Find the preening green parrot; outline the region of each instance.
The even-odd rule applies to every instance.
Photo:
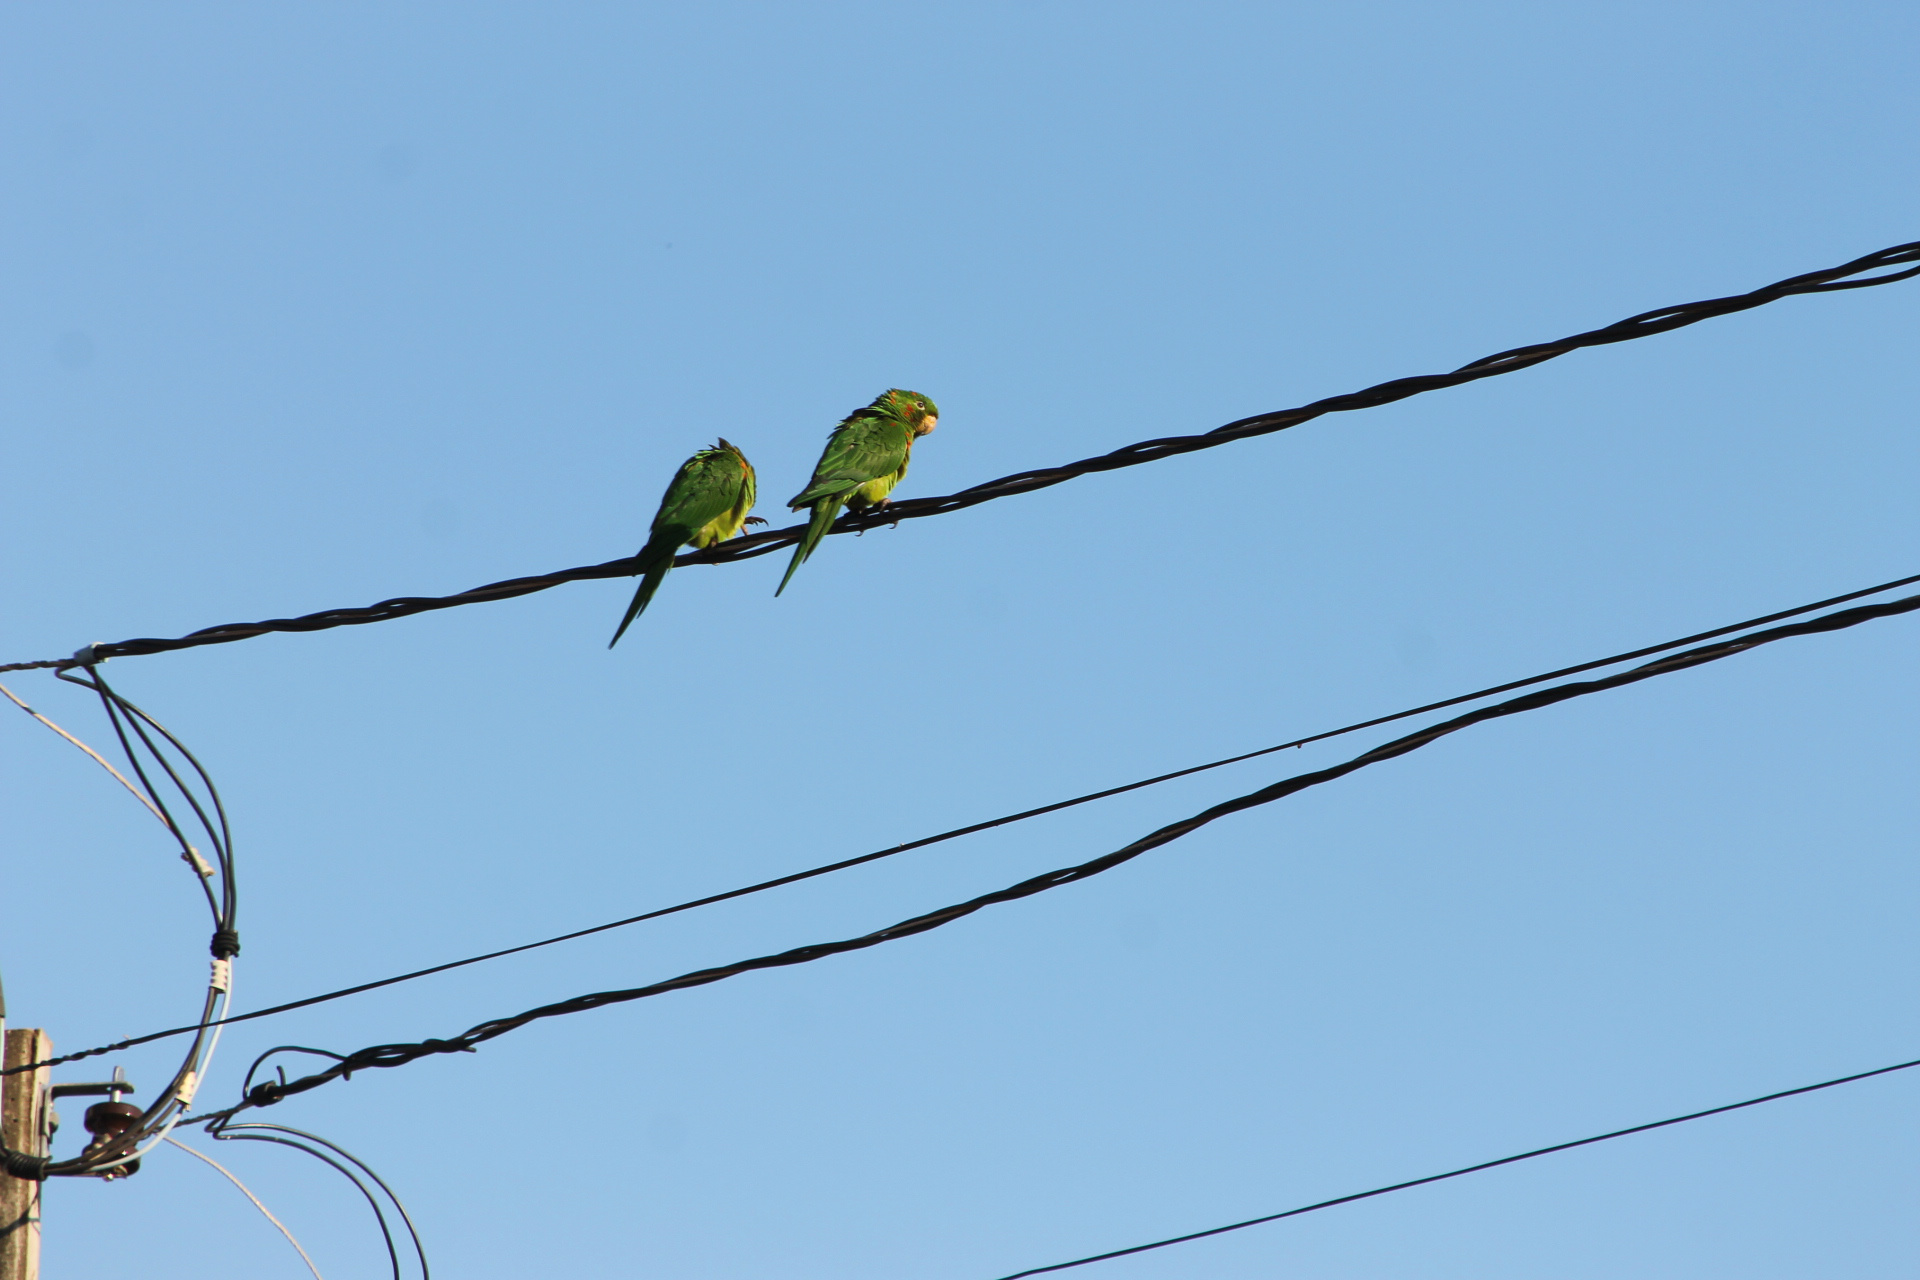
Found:
[[[764,520],[747,516],[757,500],[755,471],[738,448],[721,438],[715,446],[696,453],[682,465],[669,485],[652,523],[649,540],[636,556],[643,578],[609,646],[611,650],[631,623],[643,612],[674,563],[674,557],[682,545],[704,548],[738,535],[747,524],[765,524]]]
[[[913,441],[935,430],[939,410],[926,395],[892,388],[845,419],[833,430],[808,486],[787,504],[795,511],[810,507],[813,514],[775,596],[782,592],[799,566],[809,558],[844,505],[857,511],[886,505],[888,494],[906,474]]]

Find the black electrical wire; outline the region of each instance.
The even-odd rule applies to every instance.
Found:
[[[1372,749],[1341,764],[1287,778],[1161,828],[1107,855],[1035,876],[1011,886],[858,937],[809,945],[693,972],[642,987],[591,993],[479,1024],[451,1038],[370,1046],[343,1056],[327,1069],[284,1084],[269,1082],[253,1086],[236,1106],[197,1119],[231,1116],[252,1107],[270,1105],[365,1069],[399,1067],[434,1054],[475,1051],[477,1046],[538,1020],[573,1014],[713,983],[757,970],[797,965],[898,940],[945,926],[985,908],[1028,897],[1096,876],[1228,815],[1258,807],[1411,752],[1467,727],[1717,661],[1787,638],[1831,632],[1920,609],[1920,594],[1879,604],[1866,605],[1676,653],[1615,675],[1542,689],[1438,723]]]
[[[349,1162],[381,1189],[394,1207],[409,1234],[420,1268],[422,1280],[430,1280],[430,1271],[422,1240],[406,1208],[392,1188],[367,1164],[339,1145],[310,1132],[279,1125],[258,1123],[230,1124],[216,1121],[208,1124],[206,1130],[215,1140],[268,1142],[302,1151],[326,1163],[349,1180],[360,1192],[373,1210],[389,1259],[394,1280],[402,1280],[403,1269],[390,1226],[379,1200],[354,1171],[309,1143],[325,1148]],[[286,1134],[292,1137],[279,1137],[272,1134]]]
[[[184,858],[193,866],[195,848],[173,815],[159,789],[150,780],[126,732],[129,727],[192,810],[208,840],[222,884],[219,905],[215,907],[216,935],[236,930],[237,901],[230,824],[216,785],[194,754],[177,737],[145,711],[112,689],[95,666],[87,666],[79,678],[64,670],[55,671],[56,677],[96,693],[129,763],[166,825],[181,845]],[[164,738],[192,768],[205,791],[214,814],[212,818],[166,756],[153,742],[143,724]],[[236,934],[232,953],[238,951]]]
[[[1423,393],[1514,372],[1581,349],[1647,337],[1799,295],[1879,286],[1920,275],[1920,266],[1865,279],[1845,278],[1920,260],[1920,240],[1893,246],[1834,267],[1785,279],[1743,294],[1669,306],[1636,315],[1602,328],[1486,356],[1448,373],[1401,378],[1297,407],[1246,417],[1201,434],[1156,438],[1063,465],[1008,475],[946,496],[895,501],[880,511],[844,514],[832,526],[831,533],[855,532],[960,510],[995,499],[1040,490],[1083,475],[1134,466],[1287,429],[1326,414],[1380,406]],[[273,632],[305,632],[384,621],[450,607],[514,598],[574,581],[635,576],[640,570],[634,556],[603,563],[498,582],[446,597],[396,597],[368,607],[332,609],[297,617],[218,625],[176,639],[142,638],[90,646],[72,658],[0,665],[0,671],[66,667],[76,662],[163,652],[246,639]],[[678,556],[675,565],[730,563],[767,554],[798,540],[804,524],[752,534]]]
[[[194,1036],[181,1067],[133,1126],[68,1160],[43,1162],[36,1177],[93,1176],[126,1163],[146,1140],[165,1134],[185,1108],[192,1091],[189,1083],[207,1063],[202,1058],[217,1037],[215,1015],[230,987],[230,976],[222,978],[222,966],[240,949],[234,925],[236,907],[230,825],[212,777],[188,748],[152,716],[113,690],[94,668],[88,665],[78,677],[65,668],[54,672],[57,678],[92,691],[99,699],[147,803],[177,841],[212,910],[214,927],[210,949],[216,961],[198,1022],[179,1031]],[[203,861],[143,761],[142,749],[196,816],[214,856],[214,864]],[[156,733],[192,768],[207,796],[205,805],[164,750],[154,740]],[[216,865],[222,883],[218,898],[208,882]]]
[[[243,1094],[250,1090],[255,1075],[268,1058],[280,1053],[299,1053],[341,1061],[345,1060],[343,1055],[320,1049],[295,1045],[280,1045],[269,1049],[258,1055],[245,1074],[241,1090]],[[280,1069],[280,1076],[284,1083],[284,1069]]]
[[[1533,1150],[1437,1174],[1393,1184],[1239,1222],[1072,1260],[1012,1273],[998,1280],[1017,1280],[1163,1248],[1458,1177],[1535,1158],[1818,1091],[1920,1066],[1920,1058],[1813,1084]]]
[[[802,881],[925,847],[1237,763],[1549,681],[1653,655],[1920,582],[1917,574],[1707,631],[1513,681],[1264,748],[946,831],[885,849],[578,930],[260,1009],[221,1021],[221,1025],[264,1018],[471,965],[608,931]],[[178,1027],[12,1069],[23,1071],[110,1053],[193,1031],[196,1027]]]
[[[97,676],[91,671],[85,679],[72,677],[65,671],[55,671],[56,677],[92,690],[99,696],[104,711],[131,769],[139,781],[141,789],[181,847],[183,859],[193,866],[193,844],[173,813],[165,798],[149,777],[128,735],[128,729],[115,696],[101,683],[95,683]],[[196,866],[196,877],[208,902],[216,931],[222,926],[222,903],[216,900],[213,888],[207,877],[200,875]],[[177,789],[185,790],[177,775],[166,769]],[[142,736],[142,741],[150,753],[157,755],[151,741]],[[203,814],[195,806],[203,827],[212,831]]]
[[[206,1132],[219,1141],[244,1140],[272,1142],[302,1150],[328,1163],[350,1180],[368,1201],[375,1214],[391,1264],[394,1280],[400,1280],[402,1267],[385,1214],[377,1199],[355,1173],[331,1158],[294,1139],[303,1139],[321,1145],[353,1164],[384,1192],[409,1232],[424,1280],[428,1280],[430,1270],[421,1238],[407,1209],[392,1188],[366,1163],[337,1144],[309,1132],[279,1125],[258,1123],[233,1124],[230,1115],[221,1114],[205,1121]],[[251,1088],[255,1075],[268,1058],[281,1053],[298,1053],[340,1061],[341,1055],[305,1046],[281,1045],[266,1050],[254,1059],[243,1078],[242,1094]],[[264,1136],[266,1132],[293,1135],[292,1139]],[[202,1123],[202,1118],[193,1118],[185,1123]],[[284,1069],[278,1078],[285,1080]]]
[[[210,1126],[208,1130],[221,1140],[269,1142],[302,1151],[326,1163],[347,1178],[367,1201],[373,1212],[390,1263],[393,1280],[403,1280],[399,1255],[385,1214],[378,1200],[367,1187],[350,1169],[323,1153],[298,1141],[264,1135],[242,1134],[229,1134]]]

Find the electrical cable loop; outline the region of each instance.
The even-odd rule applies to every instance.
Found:
[[[166,1139],[190,1108],[200,1080],[204,1078],[233,1007],[232,957],[240,950],[235,924],[237,901],[233,869],[231,829],[218,789],[206,769],[180,739],[153,717],[112,689],[97,668],[104,656],[91,644],[54,668],[55,678],[91,691],[98,699],[138,785],[114,769],[100,754],[14,698],[29,713],[88,754],[128,787],[171,833],[205,897],[214,922],[211,972],[199,1021],[185,1031],[193,1036],[179,1070],[142,1115],[124,1132],[91,1144],[79,1157],[45,1163],[41,1177],[100,1176],[124,1170]],[[198,824],[215,859],[208,863],[170,806],[155,776],[162,774]],[[196,778],[205,801],[186,777]],[[177,767],[168,749],[186,763]],[[218,894],[210,882],[218,875]]]

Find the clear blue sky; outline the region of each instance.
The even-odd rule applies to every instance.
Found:
[[[0,17],[0,361],[8,436],[0,661],[61,655],[81,644],[425,594],[632,553],[672,468],[719,433],[748,450],[775,518],[837,418],[891,384],[928,392],[944,410],[899,496],[933,494],[1771,281],[1920,236],[1911,4],[1087,5],[1041,2],[899,5],[9,5]],[[362,1154],[409,1200],[445,1276],[977,1280],[1917,1055],[1915,620],[1911,618],[1794,644],[1496,725],[1212,829],[1103,877],[878,950],[532,1027],[469,1054],[356,1077],[272,1112]],[[1008,811],[1917,571],[1916,284],[1805,299],[1278,435],[826,545],[777,602],[781,557],[677,573],[618,651],[604,648],[631,584],[605,581],[387,624],[114,662],[107,674],[193,744],[221,782],[238,830],[242,1010],[639,911]],[[1867,1277],[1912,1267],[1920,1079],[1896,1077],[1085,1271],[1089,1277]],[[538,1003],[871,928],[1108,850],[1177,816],[1388,737],[1380,730],[721,907],[233,1030],[202,1099],[230,1099],[251,1056],[284,1041],[340,1049],[449,1033]],[[69,1050],[191,1019],[204,975],[205,926],[188,877],[135,805],[76,753],[10,709],[0,721],[7,840],[3,964],[10,1012]],[[170,1151],[128,1183],[57,1183],[48,1193],[46,1275],[302,1276],[285,1242],[209,1169]],[[371,1219],[337,1176],[291,1151],[219,1148],[334,1277],[378,1274]],[[35,673],[9,685],[86,738],[106,731],[79,693]],[[172,1043],[116,1058],[150,1091],[174,1063]]]

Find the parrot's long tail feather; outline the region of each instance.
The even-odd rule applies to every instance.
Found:
[[[613,648],[627,629],[645,609],[672,567],[674,547],[668,547],[665,554],[655,558],[646,570],[633,598],[608,647]],[[645,559],[648,547],[641,555]]]
[[[814,502],[808,528],[797,546],[792,559],[776,593],[776,598],[782,593],[796,571],[810,556],[834,521],[843,502],[839,497],[825,497]]]

